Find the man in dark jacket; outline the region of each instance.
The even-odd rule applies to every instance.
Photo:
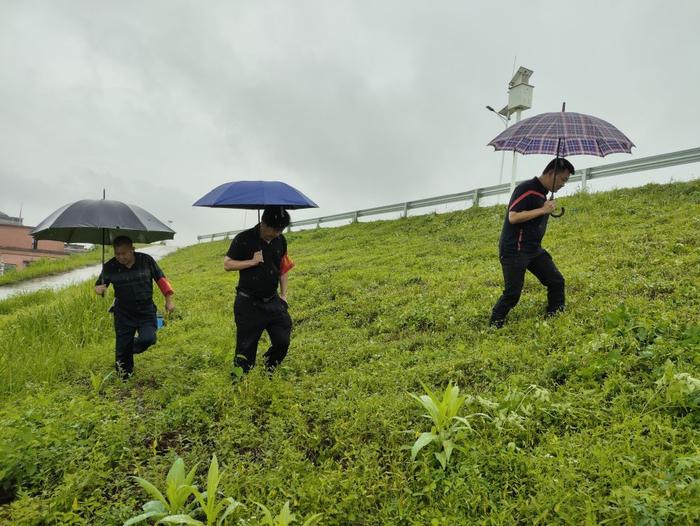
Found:
[[[545,233],[549,216],[555,209],[557,201],[547,199],[547,191],[559,191],[575,171],[573,165],[564,158],[550,161],[540,176],[524,182],[516,187],[510,199],[499,243],[499,256],[505,282],[504,291],[492,311],[490,324],[499,328],[503,326],[507,314],[519,301],[524,282],[525,273],[528,269],[548,289],[548,299],[547,314],[551,315],[565,308],[565,284],[564,279],[547,251],[542,248],[541,243]]]
[[[263,331],[267,331],[272,344],[264,355],[266,368],[271,371],[282,362],[289,349],[292,323],[287,304],[288,272],[294,265],[287,253],[287,242],[282,232],[290,223],[289,213],[281,207],[265,208],[260,224],[235,236],[224,259],[224,270],[240,272],[234,306],[234,315],[236,326],[236,348],[234,360],[234,371],[248,372],[255,364],[258,343]]]
[[[148,254],[135,252],[131,239],[121,235],[113,240],[114,257],[105,263],[102,271],[95,284],[95,294],[103,295],[111,283],[114,287],[115,301],[111,310],[114,315],[114,324],[116,340],[115,351],[115,363],[118,373],[125,379],[133,374],[134,361],[133,356],[141,353],[156,342],[157,318],[156,314],[157,310],[152,298],[153,292],[152,284],[154,280],[165,297],[165,310],[170,313],[174,310],[173,289],[155,260]]]

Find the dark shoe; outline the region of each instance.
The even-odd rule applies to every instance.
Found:
[[[236,384],[238,382],[241,380],[245,373],[245,372],[242,367],[238,366],[234,366],[234,367],[230,374],[231,379],[232,383]]]
[[[503,319],[491,319],[489,323],[489,326],[498,329],[502,328],[504,326],[505,320]]]
[[[550,318],[564,311],[565,310],[565,306],[561,305],[563,306],[556,307],[555,309],[548,309],[545,315],[546,318]]]
[[[132,376],[133,376],[133,369],[129,370],[125,369],[122,362],[116,362],[115,365],[115,369],[118,377],[122,379],[122,380],[126,380]]]
[[[133,371],[125,371],[120,368],[117,368],[117,376],[124,381],[125,381],[127,380],[133,376]]]

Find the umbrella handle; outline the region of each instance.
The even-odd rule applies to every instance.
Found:
[[[558,218],[564,215],[565,211],[565,209],[566,208],[562,207],[560,212],[558,213],[551,212],[553,213],[549,214],[553,217]]]

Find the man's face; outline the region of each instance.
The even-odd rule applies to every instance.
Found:
[[[260,227],[260,235],[263,240],[268,243],[279,236],[283,231],[283,229],[276,229],[267,225],[263,222],[261,222]]]
[[[555,178],[553,191],[558,192],[562,188],[563,188],[568,181],[570,176],[570,172],[565,170],[561,172],[556,173],[556,178]],[[554,174],[554,172],[551,173]]]
[[[134,260],[134,250],[133,246],[129,245],[114,246],[114,255],[116,259],[119,263],[123,265],[128,266],[132,264]]]

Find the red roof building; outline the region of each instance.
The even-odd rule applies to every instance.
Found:
[[[68,256],[63,242],[46,240],[35,241],[29,234],[33,227],[29,226],[24,226],[22,218],[12,217],[0,212],[0,270],[4,265],[4,270],[13,269],[22,269],[36,260],[44,258],[50,258],[54,259]]]

